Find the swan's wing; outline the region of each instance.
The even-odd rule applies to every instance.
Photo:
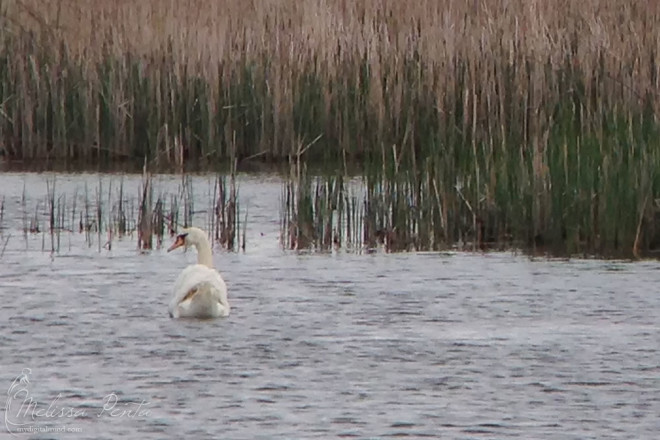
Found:
[[[170,306],[170,310],[184,300],[189,293],[203,286],[210,289],[223,305],[227,305],[227,298],[226,285],[219,273],[215,270],[203,265],[195,264],[187,267],[181,272],[175,283],[174,288],[173,297]]]
[[[173,296],[172,301],[180,302],[183,298],[189,289],[185,287],[193,280],[197,278],[195,274],[200,270],[196,267],[200,265],[190,265],[181,271],[175,282],[173,289]]]

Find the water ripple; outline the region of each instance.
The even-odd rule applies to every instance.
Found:
[[[195,257],[189,253],[173,255],[160,250],[145,254],[137,253],[131,240],[116,242],[111,253],[88,248],[73,235],[69,251],[53,256],[41,252],[41,241],[10,241],[0,265],[0,379],[7,389],[26,367],[30,369],[29,393],[41,409],[58,397],[56,408],[74,408],[86,414],[65,419],[37,417],[38,426],[62,425],[80,429],[66,434],[35,434],[35,438],[267,438],[542,438],[547,439],[620,438],[655,439],[660,429],[660,348],[660,296],[654,291],[660,280],[660,264],[593,261],[544,261],[504,254],[427,253],[394,255],[298,255],[279,252],[268,222],[277,210],[278,185],[268,189],[248,180],[241,188],[241,194],[269,192],[272,203],[261,202],[250,212],[256,228],[267,233],[246,254],[215,253],[215,260],[229,284],[232,313],[227,319],[207,321],[173,320],[166,314],[171,285],[179,271]],[[115,399],[114,415],[108,413],[108,399]],[[142,404],[146,414],[130,413]]]

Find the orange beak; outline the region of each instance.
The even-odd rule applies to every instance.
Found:
[[[178,235],[176,238],[175,242],[168,248],[167,252],[170,252],[180,247],[185,245],[185,236],[183,235]]]

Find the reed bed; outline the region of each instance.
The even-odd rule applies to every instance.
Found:
[[[360,189],[341,174],[330,174],[323,176],[312,176],[303,163],[292,164],[290,175],[282,187],[280,214],[280,242],[285,249],[299,250],[310,249],[321,251],[328,251],[341,249],[360,250],[363,242],[361,237],[363,212],[360,208],[359,197]]]
[[[338,0],[260,2],[232,0],[222,2],[190,1],[95,2],[88,0],[23,0],[2,3],[0,40],[1,134],[7,156],[21,158],[71,158],[96,162],[114,158],[148,158],[155,163],[182,165],[186,159],[206,161],[229,157],[234,147],[239,158],[288,159],[300,143],[321,137],[308,154],[309,159],[380,161],[382,150],[396,148],[398,164],[413,166],[450,149],[474,170],[488,167],[489,156],[510,155],[510,166],[519,165],[521,155],[538,156],[535,165],[541,169],[547,162],[552,137],[599,142],[611,124],[643,136],[656,126],[658,71],[657,59],[660,6],[641,1],[575,0],[528,1],[524,0],[420,0],[411,4],[389,0],[373,0],[354,3]]]
[[[183,176],[181,184],[176,192],[169,193],[159,189],[158,181],[149,173],[145,171],[137,192],[133,194],[127,193],[123,177],[116,179],[99,179],[98,183],[90,188],[86,182],[84,191],[62,192],[58,188],[57,177],[46,179],[46,194],[43,199],[29,197],[24,188],[21,202],[23,233],[27,249],[30,236],[41,236],[42,250],[57,253],[61,252],[64,241],[73,234],[83,234],[88,247],[97,247],[99,252],[105,249],[110,251],[117,240],[136,240],[138,249],[144,251],[162,247],[165,239],[174,235],[182,228],[196,224],[202,225],[213,220],[206,213],[214,213],[221,200],[214,198],[207,199],[208,209],[204,211],[194,211],[192,201],[197,197],[198,204],[202,199],[192,193],[189,176]],[[243,227],[243,241],[237,240],[240,233],[238,194],[237,186],[234,181],[235,177],[230,177],[232,181],[231,188],[231,203],[226,203],[221,207],[226,218],[236,218],[233,223],[225,222],[217,230],[222,232],[223,236],[214,236],[209,229],[209,238],[219,246],[229,251],[245,250],[245,223]],[[0,225],[4,214],[4,205],[0,203]],[[227,177],[218,175],[215,182],[223,182]],[[184,216],[187,222],[179,222]]]
[[[344,172],[357,162],[370,198],[363,203],[365,241],[386,240],[396,248],[441,247],[459,243],[472,248],[505,243],[560,253],[612,255],[653,255],[660,245],[657,202],[660,198],[658,105],[660,4],[638,0],[477,0],[363,1],[327,0],[266,2],[230,0],[222,2],[190,1],[93,2],[89,0],[25,0],[0,3],[0,140],[5,157],[25,160],[54,158],[95,164],[115,160],[147,160],[150,165],[182,167],[192,163],[275,161],[331,164]],[[296,212],[296,248],[320,231],[322,220],[302,220],[309,207]],[[315,186],[311,200],[296,196],[295,202],[310,205],[332,197]],[[312,223],[314,232],[299,230]]]
[[[228,250],[232,250],[240,246],[244,251],[245,247],[245,229],[243,235],[243,241],[241,246],[239,236],[241,231],[240,227],[239,206],[238,192],[235,180],[235,175],[233,174],[228,177],[225,175],[216,177],[213,189],[213,197],[211,200],[215,201],[213,208],[213,212],[208,216],[210,225],[208,230],[213,231],[215,241]]]
[[[598,180],[585,188],[574,188],[565,173],[559,182],[550,181],[556,190],[546,194],[536,186],[520,187],[511,180],[529,178],[530,170],[521,170],[521,174],[487,181],[479,188],[472,179],[446,181],[444,162],[429,160],[421,172],[401,171],[391,173],[381,171],[361,176],[350,185],[343,183],[346,178],[342,173],[321,176],[293,175],[283,185],[281,211],[281,240],[283,247],[293,249],[311,249],[323,251],[342,248],[359,252],[370,251],[382,246],[387,252],[457,250],[477,251],[517,249],[534,255],[627,258],[657,257],[660,250],[660,203],[653,197],[650,169],[641,188],[616,176],[603,182]],[[612,193],[603,197],[605,185],[630,185],[616,188],[626,198],[618,199]],[[572,166],[567,159],[562,165],[564,170]]]

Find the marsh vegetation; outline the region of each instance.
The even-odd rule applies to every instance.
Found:
[[[114,2],[24,0],[0,3],[0,141],[6,158],[25,160],[63,160],[89,164],[146,159],[150,167],[221,166],[237,163],[239,169],[258,163],[292,163],[291,180],[283,189],[282,234],[286,247],[371,246],[380,240],[391,250],[461,248],[473,249],[518,247],[556,254],[619,256],[652,256],[660,246],[659,205],[658,45],[659,5],[642,1],[574,0],[533,1],[507,0],[468,2],[459,0],[402,2],[379,0],[352,3],[340,0],[262,2],[233,0],[217,2]],[[352,172],[363,182],[364,193],[356,196],[346,186]],[[303,172],[304,166],[323,168],[317,173]],[[149,217],[140,217],[147,229]]]
[[[20,216],[22,225],[21,229],[26,248],[31,237],[41,237],[41,250],[56,253],[71,247],[71,237],[75,234],[84,235],[84,242],[90,247],[111,250],[117,240],[134,240],[138,248],[143,251],[162,247],[164,242],[184,227],[195,225],[204,227],[215,245],[232,252],[245,247],[245,230],[246,212],[241,222],[238,200],[238,189],[233,176],[218,175],[213,179],[209,179],[206,193],[201,195],[194,192],[200,190],[200,185],[194,190],[191,175],[181,175],[178,187],[173,191],[162,188],[159,177],[145,171],[139,184],[125,185],[124,177],[117,175],[100,175],[94,184],[94,179],[84,179],[84,184],[73,187],[68,183],[62,189],[56,173],[46,177],[43,181],[46,192],[42,198],[34,193],[40,190],[33,185],[29,189],[24,185],[18,208],[19,214],[13,212],[14,217]],[[4,196],[0,205],[0,251],[11,238],[12,228],[4,224]]]

